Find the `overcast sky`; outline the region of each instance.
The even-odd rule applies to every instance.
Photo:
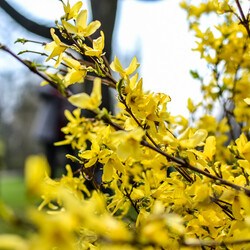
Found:
[[[118,9],[118,14],[113,44],[114,51],[125,68],[134,55],[138,55],[141,64],[140,71],[140,75],[144,80],[144,89],[156,92],[163,92],[171,96],[172,101],[168,109],[175,115],[180,114],[187,115],[186,105],[188,97],[200,101],[201,97],[199,87],[199,83],[193,80],[189,73],[190,69],[205,68],[199,58],[199,54],[190,50],[195,47],[194,37],[188,31],[185,12],[179,6],[179,1],[175,0],[164,0],[153,3],[133,0],[119,0]],[[42,22],[45,24],[52,23],[55,19],[59,19],[63,12],[62,4],[57,0],[9,0],[8,2],[24,8],[26,15]],[[17,38],[15,32],[7,39],[10,44]],[[89,7],[88,1],[84,1],[84,9]],[[5,37],[2,36],[0,42],[5,43]],[[71,0],[70,3],[74,4],[77,0]],[[4,61],[0,61],[1,67]]]

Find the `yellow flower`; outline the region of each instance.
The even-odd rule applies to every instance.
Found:
[[[214,136],[210,136],[206,139],[206,143],[204,149],[204,153],[209,160],[212,161],[214,156],[216,152],[216,138]]]
[[[192,98],[188,98],[188,103],[187,107],[190,113],[194,113],[201,104],[202,103],[200,103],[196,105],[194,105],[194,104],[191,99]]]
[[[87,150],[83,152],[79,153],[79,156],[80,158],[89,160],[84,166],[87,168],[92,166],[97,162],[100,151],[100,147],[98,143],[95,141],[93,141],[91,147],[91,149],[89,150]]]
[[[1,234],[0,237],[0,249],[15,249],[26,250],[30,249],[30,248],[27,241],[26,243],[26,240],[17,235],[11,234]]]
[[[99,78],[95,78],[93,87],[92,92],[90,96],[88,94],[84,93],[80,93],[69,97],[69,101],[74,105],[77,107],[84,109],[88,109],[91,110],[96,109],[100,106],[102,98],[101,91],[101,79]]]
[[[218,14],[221,14],[232,11],[232,10],[229,4],[228,5],[229,0],[225,0],[221,1],[216,0],[215,2],[215,6],[217,9]]]
[[[133,130],[128,132],[126,131],[117,131],[113,133],[112,133],[111,137],[114,139],[114,143],[115,145],[118,141],[117,155],[122,159],[126,159],[131,156],[135,158],[138,158],[140,154],[140,143],[144,134],[144,130],[138,127]]]
[[[248,141],[245,145],[242,151],[242,156],[243,154],[244,158],[250,162],[250,141]]]
[[[243,169],[244,169],[245,172],[249,175],[250,175],[250,161],[244,160],[238,160],[239,166]]]
[[[130,75],[138,68],[140,64],[138,62],[137,64],[137,59],[135,56],[132,60],[128,68],[124,69],[123,68],[120,63],[116,56],[115,57],[114,62],[112,62],[110,66],[113,71],[118,72],[119,72],[122,78],[124,78]]]
[[[250,97],[246,98],[244,100],[249,106],[250,104]]]
[[[33,195],[40,195],[43,190],[44,185],[43,181],[46,176],[50,174],[50,167],[45,157],[44,156],[36,155],[32,155],[27,158],[25,164],[25,178],[27,189],[28,192]]]
[[[74,4],[72,8],[70,8],[69,0],[67,1],[67,5],[64,4],[64,2],[63,2],[63,6],[65,14],[63,17],[64,18],[67,20],[69,20],[73,18],[76,18],[81,7],[82,7],[82,3],[83,2],[79,1],[75,4]]]
[[[62,43],[58,37],[55,33],[55,30],[52,28],[50,29],[51,35],[54,41],[47,44],[46,43],[45,50],[50,51],[52,51],[50,55],[47,59],[46,61],[48,61],[53,58],[57,56],[58,56],[58,58],[54,67],[57,68],[61,62],[63,54],[63,53],[67,48],[68,46],[66,44]]]
[[[105,40],[103,31],[100,32],[101,36],[100,37],[94,40],[93,41],[93,49],[84,44],[84,48],[86,49],[85,55],[90,56],[94,56],[99,57],[101,56],[103,52],[102,52],[104,48],[104,44]]]
[[[116,154],[111,154],[113,155],[107,158],[109,159],[105,158],[108,160],[105,160],[106,162],[103,168],[103,174],[102,178],[104,182],[108,182],[112,180],[112,176],[114,172],[114,170],[117,170],[122,173],[125,174],[124,166],[122,164]]]
[[[184,148],[195,148],[196,146],[200,146],[206,138],[208,134],[208,132],[204,129],[200,129],[198,130],[193,134],[192,130],[189,128],[185,131],[177,138],[180,142],[181,147]]]
[[[68,72],[64,79],[66,87],[75,83],[78,82],[80,83],[84,81],[84,78],[87,72],[87,70],[86,66],[81,65],[78,61],[71,58],[65,57],[63,57],[63,59],[67,64],[70,68],[68,68]]]
[[[250,162],[250,141],[247,140],[247,138],[243,132],[240,136],[241,137],[236,140],[236,142],[237,148],[239,152],[244,158]]]
[[[33,245],[35,245],[34,249],[39,249],[38,245],[42,246],[42,249],[53,249],[70,250],[74,250],[74,227],[76,226],[76,222],[73,217],[70,213],[66,213],[58,212],[53,214],[49,214],[45,212],[39,211],[35,209],[30,209],[28,215],[31,220],[38,229],[39,233],[39,237],[34,237]]]
[[[94,21],[87,25],[87,10],[82,10],[79,14],[76,19],[76,24],[75,26],[63,20],[62,19],[62,23],[66,30],[70,33],[76,34],[80,36],[87,37],[93,34],[101,25],[102,24],[98,21]]]
[[[198,129],[194,134],[192,130],[189,126],[182,134],[177,137],[177,139],[170,133],[169,132],[167,136],[166,134],[163,138],[168,144],[174,147],[176,147],[180,145],[183,148],[187,148],[189,149],[194,148],[198,146],[202,146],[204,144],[203,142],[206,138],[208,134],[208,132],[204,129]]]

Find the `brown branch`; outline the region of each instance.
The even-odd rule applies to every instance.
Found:
[[[239,0],[235,0],[236,3],[242,19],[240,19],[242,25],[246,28],[248,35],[249,38],[250,36],[249,21],[247,20],[245,16],[240,3]]]
[[[132,199],[126,188],[124,188],[126,198],[127,197],[128,198],[136,212],[137,212],[138,215],[140,212],[135,204]]]
[[[175,157],[166,153],[160,149],[155,147],[144,140],[142,140],[141,143],[142,145],[152,149],[153,150],[159,153],[167,158],[172,160],[173,162],[178,163],[181,167],[189,169],[193,171],[201,174],[220,183],[230,187],[236,190],[243,190],[247,196],[250,196],[250,190],[246,188],[233,183],[216,176],[213,175],[208,172],[205,171],[191,165],[185,162],[181,159]]]
[[[112,88],[116,88],[113,86],[113,83],[106,79],[102,78],[101,77],[101,82],[106,85]],[[94,80],[96,77],[97,76],[87,75],[85,77],[86,80],[94,81]]]
[[[109,72],[106,72],[101,66],[95,59],[95,58],[91,56],[86,56],[92,61],[93,61],[94,64],[98,64],[103,71],[103,73],[104,73],[106,77],[110,79],[112,83],[112,87],[115,88],[116,88],[116,83],[117,83],[116,81]],[[66,29],[64,29],[64,30],[67,35],[69,39],[80,51],[84,56],[85,54],[85,49],[80,46],[77,42],[71,35],[71,34],[68,33]]]
[[[229,208],[225,205],[220,204],[218,200],[217,200],[212,197],[210,197],[211,202],[212,201],[219,206],[222,210],[231,220],[235,220],[235,218],[234,218],[231,210],[229,210]]]
[[[142,125],[135,116],[132,111],[128,106],[125,99],[124,100],[123,96],[120,96],[121,103],[122,102],[125,106],[126,110],[134,120],[137,124],[140,127],[144,130],[143,126]],[[188,182],[192,183],[194,182],[192,178],[189,176],[185,169],[182,169],[178,167],[174,167]],[[159,148],[159,147],[154,140],[149,134],[147,130],[146,133],[146,137],[152,142],[155,147]]]
[[[230,187],[236,190],[243,191],[244,191],[247,196],[250,196],[250,190],[246,188],[233,183],[223,179],[223,178],[218,177],[213,175],[206,171],[200,169],[196,167],[191,165],[183,160],[168,154],[160,149],[149,143],[145,140],[141,140],[141,145],[145,146],[164,156],[168,159],[178,164],[183,168],[189,169],[193,171],[201,174],[219,183]],[[121,130],[125,131],[122,127],[115,123],[110,120],[110,119],[103,117],[102,120],[112,126],[117,130]],[[98,114],[94,111],[90,111],[94,114],[96,115]]]
[[[27,39],[23,38],[19,38],[21,39],[17,39],[15,42],[15,43],[19,43],[18,42],[23,44],[28,43],[32,43],[39,44],[43,46],[44,46],[48,43],[44,42],[43,42],[32,40]]]
[[[24,65],[31,71],[40,77],[44,80],[48,82],[52,87],[59,91],[58,89],[58,85],[53,81],[48,78],[37,70],[36,67],[33,66],[29,63],[28,63],[22,59],[10,50],[4,45],[3,46],[0,42],[0,49],[8,53]],[[72,92],[68,89],[64,89],[64,93],[66,97],[68,97],[72,96]]]
[[[213,70],[214,75],[216,82],[216,84],[219,89],[219,97],[218,99],[220,103],[223,108],[224,114],[227,120],[227,124],[228,124],[230,130],[229,131],[231,139],[234,141],[236,140],[236,138],[234,134],[234,130],[233,125],[231,121],[231,116],[233,116],[233,113],[232,113],[227,109],[226,104],[226,100],[223,99],[223,92],[222,88],[219,83],[220,73],[218,71],[218,65],[219,61],[218,60],[215,64],[215,68]],[[222,43],[221,45],[223,45]]]
[[[159,148],[149,143],[145,140],[141,140],[141,145],[145,146],[164,156],[168,159],[178,164],[183,168],[189,169],[197,173],[199,173],[217,182],[226,186],[228,186],[236,190],[243,191],[244,191],[246,195],[250,197],[250,189],[243,187],[228,181],[221,178],[213,175],[206,171],[200,169],[194,166],[193,166],[186,162],[181,159],[171,155],[163,151]],[[117,130],[121,130],[125,131],[121,126],[113,122],[109,119],[105,117],[100,118],[105,122],[113,127]],[[90,110],[93,114],[98,115],[95,111],[91,110]]]
[[[102,55],[101,58],[103,59],[104,63],[108,70],[108,73],[112,72],[111,71],[110,65],[105,55]],[[90,36],[86,38],[92,43],[90,44],[93,44],[93,40]]]

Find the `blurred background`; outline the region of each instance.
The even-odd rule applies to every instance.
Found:
[[[99,19],[102,23],[102,28],[105,34],[107,55],[111,62],[116,54],[123,66],[127,67],[131,60],[136,55],[141,65],[139,69],[140,76],[143,77],[144,89],[169,94],[172,100],[168,107],[171,114],[187,116],[188,112],[186,106],[188,97],[200,101],[199,83],[195,82],[188,71],[205,68],[199,58],[199,54],[190,50],[195,47],[194,37],[188,31],[188,26],[185,12],[179,6],[179,0],[83,0],[83,8],[87,8],[89,12],[89,21]],[[0,50],[0,188],[6,178],[6,173],[14,175],[23,172],[24,163],[27,156],[32,154],[45,153],[44,145],[35,137],[35,132],[38,121],[37,116],[42,105],[40,86],[41,80],[13,58]],[[63,15],[63,7],[59,0],[0,0],[0,43],[6,45],[16,53],[27,49],[44,51],[42,46],[30,43],[24,45],[14,42],[19,38],[24,38],[32,40],[47,42],[51,42],[49,28],[54,26],[54,20]],[[46,58],[30,53],[21,54],[22,59],[33,60],[42,64]],[[77,0],[70,0],[71,7]]]

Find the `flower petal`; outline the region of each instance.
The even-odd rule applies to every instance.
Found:
[[[117,57],[115,55],[115,58],[113,62],[112,62],[110,66],[112,70],[116,72],[123,73],[125,72],[122,67]]]
[[[85,29],[87,25],[87,10],[85,9],[86,10],[82,10],[79,14],[76,20],[76,27],[80,28]]]
[[[62,19],[62,23],[65,29],[70,33],[76,34],[78,31],[77,27],[76,27],[69,23],[63,20]]]
[[[125,70],[127,75],[129,75],[133,73],[140,65],[141,64],[137,63],[137,59],[138,58],[134,57],[131,62],[128,68]]]
[[[77,107],[84,109],[87,107],[88,107],[89,99],[90,101],[90,96],[88,94],[84,93],[79,93],[77,94],[72,96],[67,99],[71,102],[70,103]]]
[[[101,25],[102,24],[98,21],[94,21],[92,22],[85,28],[84,32],[84,36],[87,37],[93,34]]]

